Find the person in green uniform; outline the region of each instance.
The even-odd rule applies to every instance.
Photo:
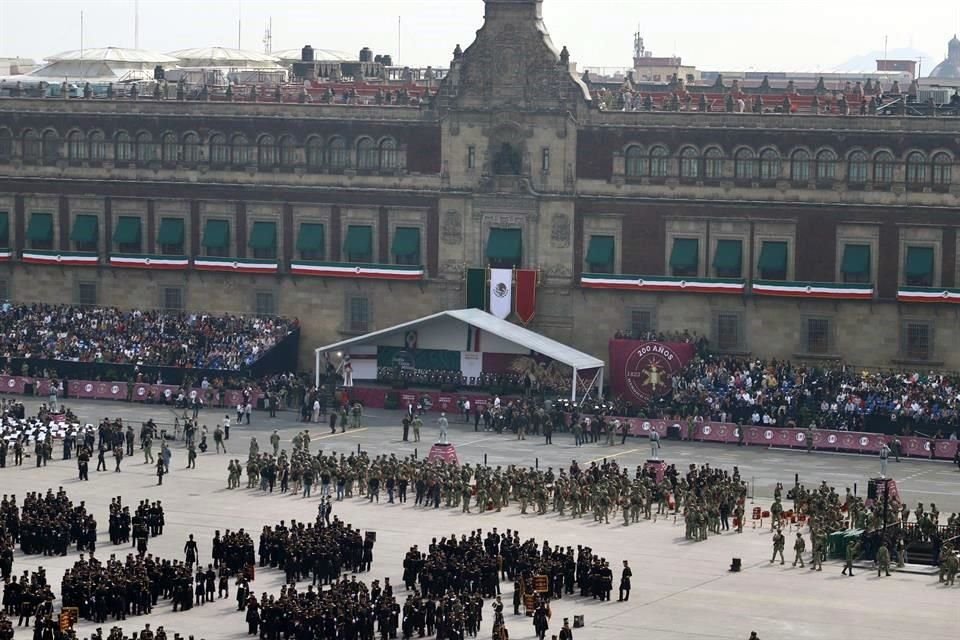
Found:
[[[795,558],[793,562],[794,568],[798,563],[802,569],[804,566],[802,555],[805,550],[805,542],[801,533],[797,532],[794,546],[795,554]]]
[[[857,557],[859,550],[859,545],[854,541],[850,539],[845,550],[845,564],[841,575],[848,575],[853,578],[853,560]]]
[[[785,538],[780,529],[777,529],[773,539],[773,553],[770,561],[771,565],[775,560],[779,553],[780,558],[780,563],[782,566],[785,562],[783,553],[785,546]]]
[[[882,544],[877,553],[878,573],[878,577],[881,577],[881,572],[885,572],[887,577],[891,576],[890,569],[890,564],[891,556],[886,544]]]

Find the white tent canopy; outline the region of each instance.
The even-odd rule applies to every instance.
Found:
[[[214,46],[202,48],[186,49],[171,52],[168,54],[179,61],[180,66],[187,67],[216,67],[254,69],[275,69],[279,67],[278,59],[274,56],[253,51]]]
[[[350,61],[351,57],[345,52],[334,50],[318,48],[313,48],[314,56],[314,61]],[[302,53],[302,49],[288,49],[270,53],[282,62],[288,63],[301,61]]]
[[[49,63],[30,72],[31,78],[49,82],[74,81],[119,82],[133,80],[152,80],[155,65],[174,65],[178,59],[148,50],[107,47],[62,52],[45,58]]]
[[[574,402],[577,398],[580,372],[592,371],[591,380],[583,391],[585,395],[596,383],[600,396],[603,391],[603,361],[552,339],[496,317],[478,309],[461,309],[444,311],[357,337],[315,348],[315,382],[319,387],[321,355],[334,351],[343,351],[352,346],[375,344],[380,340],[415,329],[428,330],[431,326],[439,328],[444,323],[449,324],[451,320],[494,336],[515,346],[547,357],[570,367],[573,371],[570,397]],[[451,338],[448,349],[459,350],[463,343],[454,344]]]

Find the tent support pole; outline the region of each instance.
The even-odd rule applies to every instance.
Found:
[[[315,350],[315,387],[319,388],[320,378],[320,354],[319,350]]]
[[[572,376],[571,397],[571,402],[576,402],[577,390],[578,372],[576,368],[573,368]]]

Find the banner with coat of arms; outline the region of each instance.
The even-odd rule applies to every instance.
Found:
[[[618,339],[609,341],[610,379],[611,389],[616,396],[620,396],[634,404],[645,405],[651,401],[669,394],[672,390],[672,378],[694,357],[695,345],[687,343],[673,343]]]
[[[513,269],[504,269],[496,268],[490,270],[489,297],[489,312],[493,315],[504,320],[509,317],[512,311],[513,293]]]

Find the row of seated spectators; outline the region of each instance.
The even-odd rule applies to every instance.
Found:
[[[297,320],[251,316],[196,314],[39,304],[27,305],[5,304],[0,311],[0,355],[7,358],[29,358],[80,362],[126,364],[226,370],[237,370],[251,365],[293,331],[299,325]]]
[[[960,421],[960,375],[943,373],[911,371],[865,371],[841,364],[815,366],[775,360],[766,361],[717,356],[695,357],[672,382],[672,392],[646,409],[654,415],[686,418],[699,416],[705,419],[771,426],[819,427],[855,431],[875,431],[908,435],[914,433],[936,438],[955,438]]]

